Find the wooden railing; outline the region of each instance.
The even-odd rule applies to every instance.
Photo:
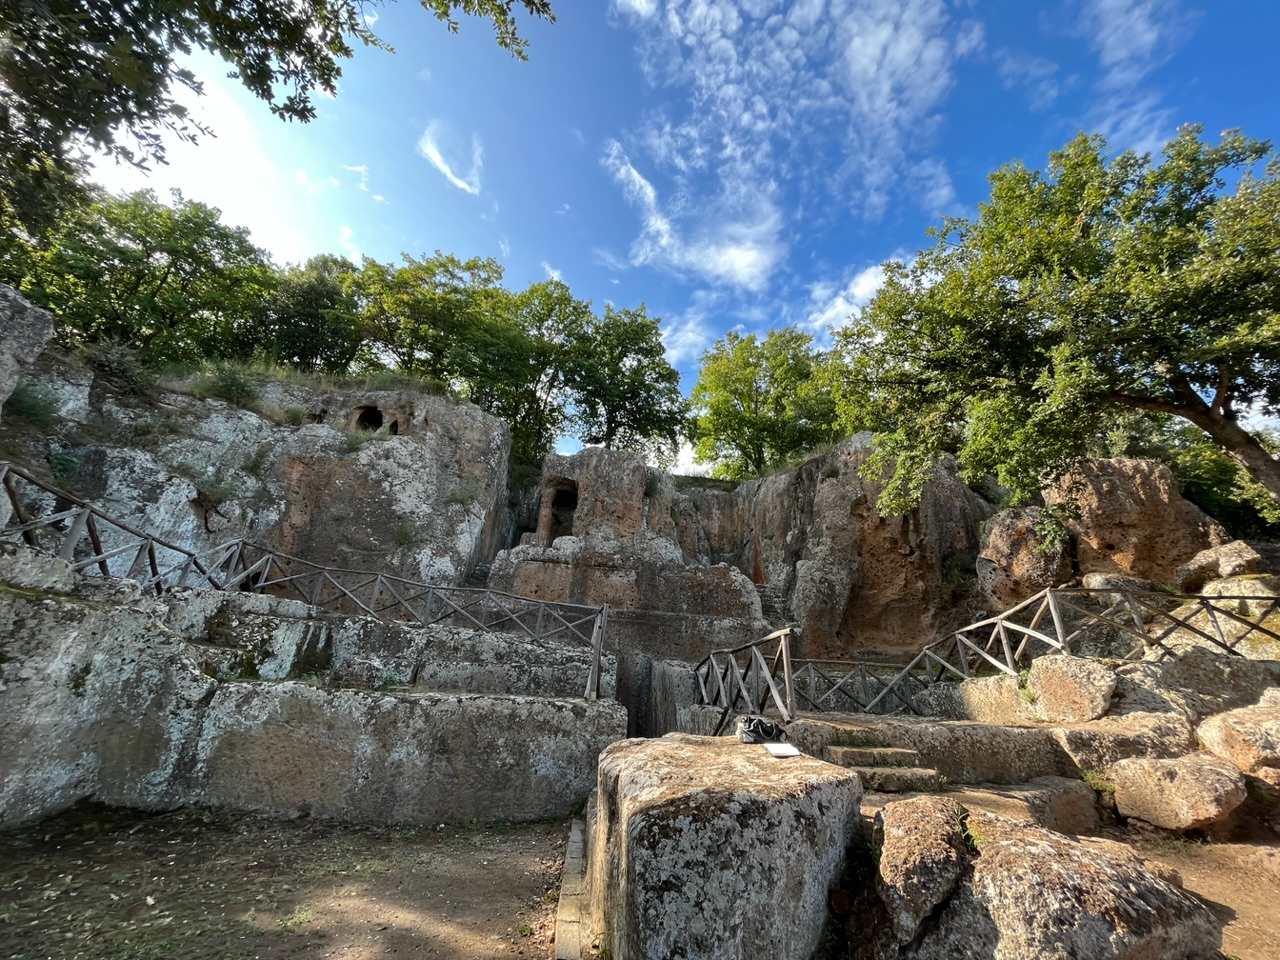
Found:
[[[592,652],[584,696],[598,699],[608,608],[535,600],[481,588],[429,585],[392,574],[326,567],[239,538],[201,554],[144,532],[111,517],[108,513],[44,482],[11,462],[0,461],[0,540],[20,540],[31,547],[67,560],[77,572],[131,579],[158,593],[173,587],[193,586],[217,590],[264,593],[298,600],[329,612],[370,616],[422,626],[447,623],[489,632],[516,633],[538,643],[549,641],[587,646]]]
[[[771,702],[788,721],[800,709],[817,712],[890,712],[904,710],[925,716],[929,711],[916,704],[916,695],[937,682],[958,681],[989,672],[1016,676],[1036,656],[1047,653],[1069,653],[1094,630],[1109,630],[1132,641],[1135,654],[1152,650],[1170,654],[1169,641],[1180,632],[1228,655],[1241,656],[1240,646],[1251,639],[1280,644],[1280,634],[1272,628],[1280,611],[1280,597],[1242,594],[1208,596],[1099,588],[1048,588],[1009,610],[967,626],[923,648],[905,666],[870,662],[791,659],[789,631],[783,630],[741,647],[713,652],[697,666],[698,702],[732,709],[763,710]],[[777,649],[769,660],[760,648],[776,640]]]
[[[757,640],[735,648],[713,651],[695,666],[698,703],[724,708],[728,712],[761,713],[771,704],[787,723],[797,714],[790,659],[790,628],[783,628]]]

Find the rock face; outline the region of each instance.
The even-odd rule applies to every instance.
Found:
[[[1006,610],[1046,588],[1062,584],[1071,578],[1071,564],[1066,543],[1047,543],[1034,529],[1043,512],[1039,507],[1023,509],[1005,509],[983,524],[981,550],[977,560],[977,573],[984,598],[994,611]]]
[[[1115,671],[1096,661],[1077,657],[1056,655],[1036,658],[1032,663],[1028,678],[1028,686],[1036,698],[1035,704],[1042,719],[1052,721],[1078,722],[1094,720],[1103,716],[1109,708],[1117,680]]]
[[[1280,705],[1274,696],[1257,706],[1227,711],[1208,718],[1197,728],[1197,736],[1204,749],[1229,762],[1244,772],[1253,772],[1263,768],[1280,768]]]
[[[10,396],[24,369],[33,363],[53,334],[52,318],[48,312],[33,306],[10,287],[0,283],[0,408]]]
[[[1040,957],[1140,960],[1159,958],[1205,958],[1214,954],[1222,939],[1215,917],[1198,900],[1150,872],[1137,858],[1078,843],[1056,833],[953,805],[917,805],[908,816],[917,822],[918,832],[887,831],[880,862],[894,865],[912,861],[914,849],[934,851],[935,856],[917,858],[927,864],[937,864],[913,899],[917,912],[936,899],[929,923],[921,926],[915,940],[901,945],[895,956],[917,960],[950,960],[957,957],[983,957],[1006,960]],[[947,860],[956,849],[967,851],[959,875]],[[900,818],[893,808],[915,800],[889,804],[881,814],[886,823]],[[893,887],[883,873],[878,884]],[[900,942],[910,925],[899,932]]]
[[[32,382],[58,398],[58,410],[97,442],[61,451],[63,483],[125,523],[199,553],[241,536],[322,566],[390,572],[432,584],[461,584],[478,562],[488,561],[505,541],[509,430],[501,420],[443,397],[403,391],[314,390],[294,384],[259,382],[253,411],[189,393],[199,391],[193,382],[170,382],[149,407],[115,395],[107,384],[84,375],[85,371],[44,362]],[[116,545],[108,532],[104,545]]]
[[[1208,582],[1230,577],[1254,574],[1258,572],[1262,557],[1245,541],[1237,540],[1202,551],[1176,570],[1176,583],[1183,592],[1197,592]]]
[[[1229,538],[1221,526],[1180,495],[1177,483],[1168,467],[1152,461],[1098,460],[1081,465],[1044,491],[1046,504],[1074,508],[1079,514],[1066,523],[1075,543],[1079,572],[1131,575],[1162,583],[1176,583],[1178,568],[1204,550],[1224,544]]]
[[[941,797],[918,797],[888,804],[876,816],[876,835],[881,845],[876,884],[878,892],[888,911],[895,936],[900,944],[907,944],[915,939],[922,921],[951,896],[967,866],[967,860],[961,820],[964,811],[955,801]]]
[[[808,758],[772,759],[761,745],[746,745],[731,739],[670,735],[658,740],[629,740],[609,746],[600,756],[598,800],[588,863],[594,930],[606,933],[610,955],[617,960],[665,960],[746,956],[807,960],[816,948],[826,915],[827,892],[860,821],[858,809],[861,788],[855,773]]]
[[[84,799],[154,811],[198,802],[283,815],[303,813],[380,823],[477,817],[523,819],[566,815],[592,789],[597,752],[626,733],[626,711],[614,701],[547,696],[558,677],[572,677],[578,698],[585,687],[585,651],[574,665],[567,654],[452,629],[410,629],[360,618],[322,617],[304,604],[257,595],[178,591],[156,598],[131,581],[75,576],[66,562],[0,543],[0,826],[40,818]],[[367,677],[378,685],[413,679],[420,684],[391,692],[321,687],[327,673],[331,684],[358,684],[354,663],[361,656],[383,656],[386,666],[418,670],[418,677]],[[471,680],[490,690],[504,679],[514,681],[504,694],[423,692],[420,686],[431,672],[455,690]],[[510,695],[527,683],[542,696]]]
[[[1129,758],[1111,765],[1107,772],[1115,788],[1116,809],[1122,816],[1140,819],[1166,829],[1183,831],[1203,828],[1222,821],[1246,799],[1245,778],[1232,766],[1212,757],[1194,755],[1173,759]]]

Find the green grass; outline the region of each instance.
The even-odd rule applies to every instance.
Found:
[[[41,432],[49,432],[54,424],[54,413],[56,402],[47,392],[24,382],[19,382],[3,405],[4,416],[16,416],[24,420],[32,427]]]

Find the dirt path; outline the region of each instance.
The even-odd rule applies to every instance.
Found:
[[[23,831],[0,835],[0,958],[7,960],[303,960],[441,957],[465,960],[511,956],[549,957],[556,895],[567,832],[567,823],[481,826],[477,824],[383,830],[350,828],[312,820],[287,821],[190,811],[151,817],[96,808],[81,808]]]
[[[1131,844],[1136,852],[1165,862],[1179,871],[1185,888],[1202,898],[1225,925],[1222,950],[1226,957],[1241,960],[1276,960],[1280,952],[1280,844],[1250,842],[1195,842],[1173,838],[1156,832],[1132,830],[1116,832],[1115,838]]]

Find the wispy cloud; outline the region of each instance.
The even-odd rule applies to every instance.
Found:
[[[501,235],[498,241],[499,248],[501,255],[505,258],[510,255],[511,247],[508,239],[505,235]]]
[[[473,195],[479,194],[481,189],[481,174],[483,163],[483,147],[477,134],[471,136],[469,165],[464,173],[461,172],[465,162],[458,159],[466,152],[456,137],[441,120],[433,120],[427,126],[418,142],[419,153],[427,160],[455,187]],[[446,159],[446,154],[453,159]]]
[[[829,331],[844,326],[852,315],[868,303],[884,283],[884,272],[880,264],[865,267],[855,272],[841,285],[830,282],[819,282],[810,286],[808,310],[800,325],[814,336],[819,345],[826,346],[830,341]]]
[[[1190,18],[1180,9],[1178,0],[1087,0],[1081,12],[1080,29],[1088,39],[1104,71],[1098,83],[1097,117],[1090,117],[1091,124],[1101,130],[1113,147],[1156,151],[1173,132],[1172,111],[1164,105],[1161,93],[1147,86],[1151,73],[1164,63],[1186,37]]]
[[[678,227],[660,202],[655,187],[635,168],[620,143],[610,139],[602,162],[641,216],[642,230],[630,249],[632,263],[669,267],[681,273],[698,275],[709,281],[757,292],[764,289],[774,268],[786,251],[780,238],[781,218],[771,198],[760,193],[750,196],[724,194],[714,199],[720,215],[711,222],[695,225],[688,235]]]
[[[801,204],[875,221],[897,195],[908,196],[932,213],[954,200],[949,173],[932,147],[932,134],[954,80],[954,63],[986,49],[986,31],[980,21],[953,17],[945,0],[711,0],[660,5],[651,0],[613,0],[618,23],[636,31],[639,62],[651,84],[678,93],[648,115],[642,126],[605,142],[604,163],[640,217],[641,231],[631,249],[631,262],[653,264],[755,292],[766,289],[789,248],[788,222],[778,204],[780,180],[799,185]]]
[[[559,281],[562,279],[562,272],[554,267],[545,259],[540,262],[540,265],[546,274],[547,278],[552,280]]]
[[[1032,110],[1037,111],[1048,107],[1073,81],[1069,78],[1060,78],[1058,64],[1044,57],[1023,53],[1006,48],[1002,48],[995,53],[996,69],[1004,87],[1023,91],[1027,96]]]

